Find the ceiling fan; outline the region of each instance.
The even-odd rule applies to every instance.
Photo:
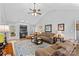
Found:
[[[28,12],[28,14],[32,14],[34,16],[41,15],[40,11],[42,11],[40,9],[36,9],[36,5],[35,7],[36,3],[34,3],[34,5],[33,9],[29,8],[29,10],[32,12]]]

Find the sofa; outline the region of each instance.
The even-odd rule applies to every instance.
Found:
[[[40,38],[45,42],[52,44],[52,43],[56,43],[57,41],[57,37],[58,35],[54,33],[48,32],[40,32],[42,33],[38,32],[35,32],[30,35],[26,36],[26,39],[31,39],[35,37]],[[64,37],[63,38],[64,40]]]
[[[54,42],[54,38],[53,38],[55,34],[56,33],[46,32],[40,32],[42,33],[38,32],[35,32],[30,35],[26,36],[26,39],[32,39],[32,37],[35,37],[40,38],[45,42],[49,43],[53,43]]]
[[[53,43],[54,42],[54,38],[53,38],[55,34],[56,33],[46,32],[43,32],[37,36],[39,37],[45,42],[49,43]]]
[[[69,41],[64,41],[66,42],[58,42],[46,48],[40,48],[35,51],[35,55],[38,56],[69,56],[74,55],[73,52],[75,45],[73,42]]]

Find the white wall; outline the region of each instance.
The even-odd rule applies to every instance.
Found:
[[[7,20],[5,8],[4,4],[0,4],[0,24],[7,24]]]
[[[0,25],[2,23],[1,16],[1,11],[2,7],[1,9],[1,3],[0,5]]]
[[[75,39],[75,21],[76,19],[79,15],[79,10],[71,10],[73,9],[69,10],[64,9],[66,10],[61,9],[63,10],[56,10],[54,13],[53,10],[50,11],[42,17],[40,21],[37,23],[37,28],[36,26],[37,32],[38,30],[39,32],[38,27],[41,23],[43,26],[43,30],[44,32],[45,24],[52,24],[52,32],[55,32],[56,33],[58,25],[59,24],[64,23],[65,25],[65,31],[63,33],[65,37],[65,39]]]

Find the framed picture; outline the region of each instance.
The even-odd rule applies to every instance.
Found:
[[[52,24],[47,24],[49,25],[45,25],[45,32],[52,32]]]
[[[58,24],[58,31],[64,31],[64,24],[62,23],[63,24]]]

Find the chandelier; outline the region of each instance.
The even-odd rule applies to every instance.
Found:
[[[36,8],[36,3],[33,4],[33,9],[29,8],[30,12],[27,13],[30,14],[34,16],[41,15],[40,11],[42,11],[40,9]]]

